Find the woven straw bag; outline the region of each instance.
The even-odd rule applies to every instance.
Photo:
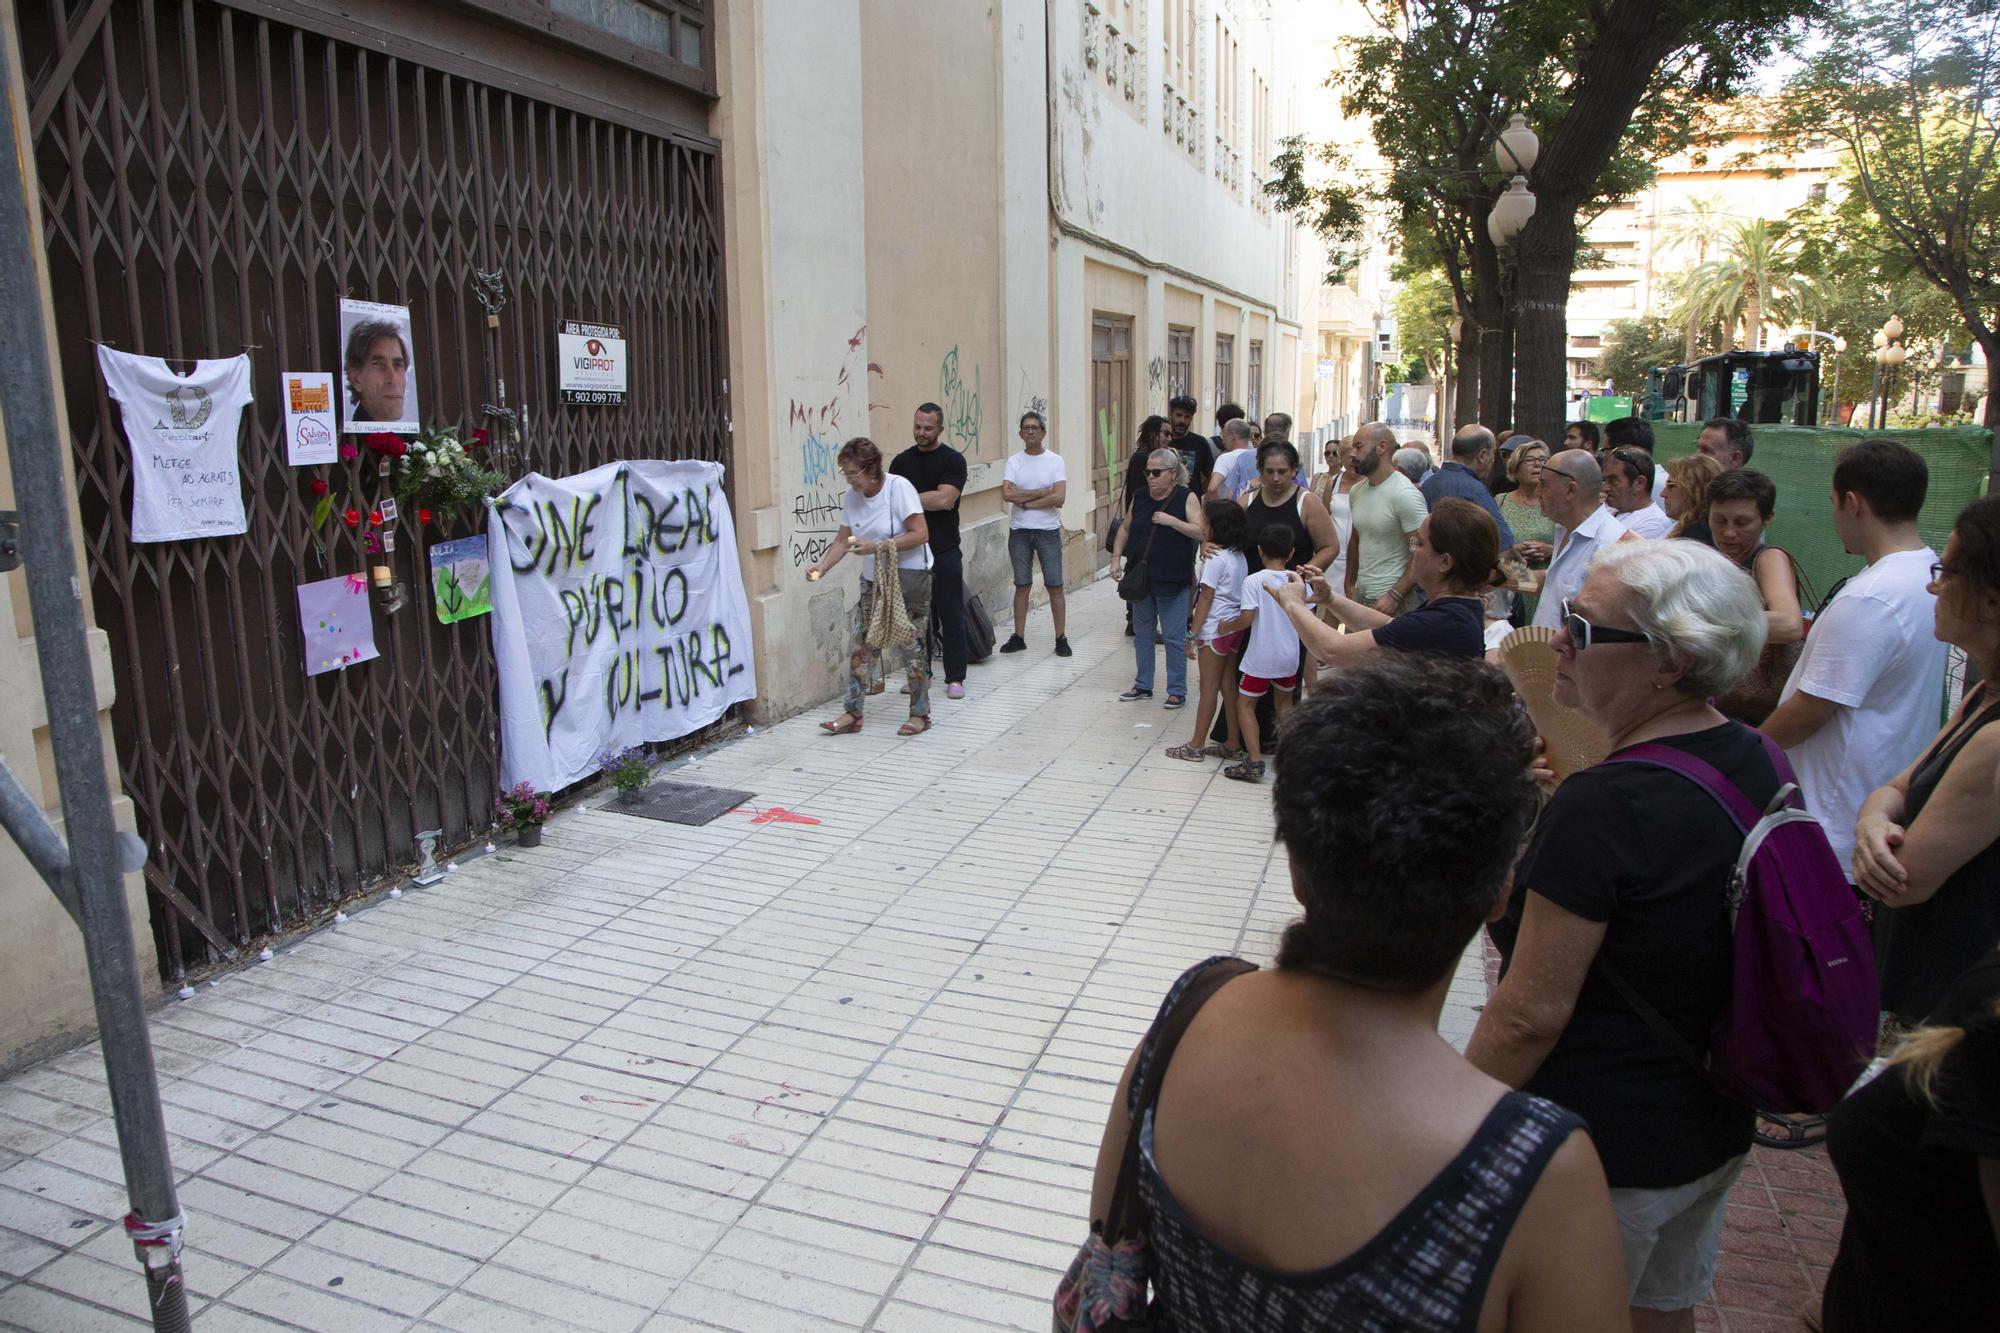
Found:
[[[897,562],[899,555],[891,543],[878,545],[875,555],[874,597],[864,636],[865,642],[877,651],[908,646],[914,630],[904,602]]]

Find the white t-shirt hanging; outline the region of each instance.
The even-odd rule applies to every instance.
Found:
[[[132,458],[132,542],[156,542],[242,534],[248,529],[237,457],[241,414],[253,401],[249,356],[197,361],[192,375],[178,375],[160,358],[138,356],[99,346],[98,360],[110,396],[119,403]]]

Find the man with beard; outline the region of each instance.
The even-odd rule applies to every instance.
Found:
[[[1184,394],[1170,398],[1168,416],[1170,427],[1168,446],[1179,451],[1187,465],[1187,485],[1198,498],[1205,494],[1215,461],[1209,439],[1191,431],[1191,425],[1198,410],[1197,399]]]
[[[1351,464],[1361,479],[1350,494],[1353,523],[1349,549],[1346,595],[1391,616],[1411,608],[1416,580],[1410,569],[1409,541],[1429,512],[1421,492],[1390,462],[1397,445],[1392,430],[1380,421],[1363,425],[1357,432]]]

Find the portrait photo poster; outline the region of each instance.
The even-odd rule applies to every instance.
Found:
[[[396,433],[413,434],[421,430],[411,313],[407,306],[341,299],[339,303],[343,432],[351,434]]]

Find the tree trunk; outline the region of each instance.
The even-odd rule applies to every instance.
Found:
[[[1545,441],[1561,441],[1567,413],[1566,314],[1577,236],[1574,211],[1544,219],[1538,207],[1533,235],[1525,230],[1518,242],[1521,252],[1514,288],[1518,381],[1514,416],[1518,429]]]
[[[1480,375],[1478,325],[1475,317],[1468,310],[1463,312],[1460,336],[1453,350],[1455,370],[1451,418],[1454,429],[1478,420],[1479,410]]]
[[[1747,327],[1744,346],[1747,350],[1758,351],[1763,349],[1763,306],[1760,289],[1753,284],[1746,293],[1745,318]]]
[[[1564,418],[1566,379],[1566,309],[1576,252],[1577,212],[1618,147],[1661,60],[1684,41],[1692,15],[1687,7],[1659,5],[1656,0],[1611,0],[1597,9],[1567,94],[1567,109],[1544,142],[1529,183],[1537,198],[1536,211],[1515,243],[1519,258],[1515,287],[1518,374],[1514,416],[1522,431],[1560,441]]]

